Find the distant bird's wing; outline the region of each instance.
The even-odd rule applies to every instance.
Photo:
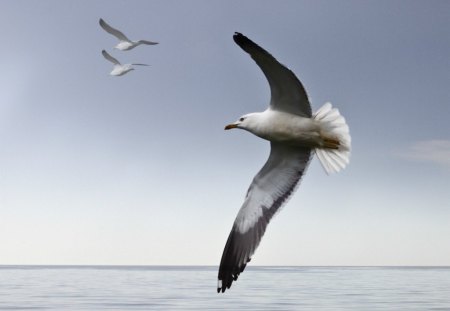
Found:
[[[119,61],[113,57],[104,50],[102,50],[102,54],[104,57],[105,58],[109,61],[116,65],[121,65]]]
[[[125,41],[130,42],[132,41],[126,37],[122,32],[112,27],[108,24],[102,19],[100,17],[99,23],[102,28],[107,32],[111,34],[117,38],[121,41]]]
[[[239,33],[235,33],[233,39],[243,50],[249,54],[261,69],[266,77],[269,83],[271,91],[271,96],[270,107],[271,109],[299,115],[305,117],[312,117],[312,112],[306,91],[301,83],[292,71],[277,61],[272,55],[245,36]]]
[[[311,149],[307,148],[302,148],[279,144],[272,142],[270,155],[266,163],[254,178],[249,188],[244,202],[236,218],[224,249],[218,274],[218,292],[223,292],[230,287],[233,281],[237,280],[238,276],[244,269],[258,246],[268,224],[271,219],[287,200],[294,191],[309,162],[311,155]]]
[[[141,44],[151,45],[155,45],[159,44],[158,42],[154,42],[146,40],[139,40],[138,43]]]
[[[131,65],[145,66],[149,66],[151,65],[139,63],[132,63]]]

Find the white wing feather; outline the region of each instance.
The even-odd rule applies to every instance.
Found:
[[[295,190],[302,175],[303,175],[311,157],[311,149],[294,147],[277,144],[272,142],[270,155],[267,161],[263,167],[254,178],[250,186],[243,204],[236,218],[226,244],[221,260],[218,277],[219,283],[218,290],[223,292],[227,289],[243,270],[258,246],[265,231],[266,227],[272,218],[287,201],[290,196]]]

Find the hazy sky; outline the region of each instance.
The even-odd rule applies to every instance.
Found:
[[[343,172],[328,177],[314,158],[295,195],[271,223],[251,265],[450,265],[450,1],[44,1],[0,0],[0,27],[2,31],[0,113],[0,264],[199,264],[218,265],[230,229],[250,182],[268,157],[269,143],[243,131],[223,131],[223,127],[245,113],[265,110],[270,97],[268,85],[260,69],[232,40],[233,33],[238,30],[265,48],[297,74],[309,93],[314,111],[328,100],[347,118],[353,141],[351,163]],[[146,39],[161,42],[156,46],[143,46],[127,52],[112,50],[117,40],[98,26],[100,16],[133,39]],[[151,64],[121,77],[108,76],[113,66],[100,55],[103,48],[121,61]]]

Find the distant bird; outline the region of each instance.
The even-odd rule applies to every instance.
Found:
[[[147,64],[141,64],[137,63],[129,64],[121,64],[117,59],[113,57],[104,50],[102,50],[102,54],[106,59],[114,64],[113,70],[111,71],[110,75],[115,76],[121,76],[132,70],[136,70],[131,66],[135,65],[142,66],[150,66]]]
[[[111,34],[120,40],[120,41],[115,47],[115,48],[123,51],[128,50],[130,50],[142,44],[149,45],[155,45],[159,43],[145,40],[133,41],[129,39],[120,31],[114,28],[107,24],[104,20],[100,18],[99,23],[102,28],[107,32]]]
[[[345,167],[349,162],[351,140],[348,127],[344,119],[330,103],[325,104],[313,115],[305,89],[292,71],[280,63],[266,51],[242,34],[236,32],[232,38],[243,50],[249,54],[261,69],[269,82],[271,93],[270,106],[264,111],[244,115],[235,122],[226,126],[225,130],[239,128],[250,132],[259,137],[271,142],[271,150],[268,160],[254,178],[248,190],[243,204],[237,215],[225,246],[219,268],[217,292],[225,292],[244,270],[259,244],[269,222],[295,190],[312,157],[313,153],[317,155],[323,167],[327,173],[337,172]]]

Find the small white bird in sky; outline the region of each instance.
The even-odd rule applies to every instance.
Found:
[[[142,44],[147,45],[155,45],[159,43],[145,40],[133,41],[129,39],[120,31],[114,28],[107,24],[104,20],[100,18],[99,23],[102,28],[107,32],[111,34],[120,40],[120,42],[114,47],[122,51],[130,50]]]
[[[225,292],[244,270],[259,244],[269,222],[295,190],[314,153],[318,156],[320,162],[327,173],[337,172],[345,167],[349,162],[351,139],[348,126],[338,110],[329,103],[324,104],[317,112],[313,114],[305,89],[292,71],[288,69],[262,48],[240,33],[235,33],[233,39],[242,49],[250,55],[264,73],[270,85],[271,97],[269,107],[264,111],[244,115],[235,122],[226,126],[226,130],[236,128],[248,131],[259,137],[271,142],[271,150],[268,160],[254,178],[248,190],[243,204],[237,215],[225,246],[219,268],[217,292]]]
[[[147,64],[134,63],[132,64],[121,64],[117,59],[113,57],[104,50],[102,50],[102,54],[106,59],[114,64],[113,70],[110,73],[110,75],[115,76],[121,76],[132,70],[136,70],[131,66],[135,65],[142,66],[150,66]]]

